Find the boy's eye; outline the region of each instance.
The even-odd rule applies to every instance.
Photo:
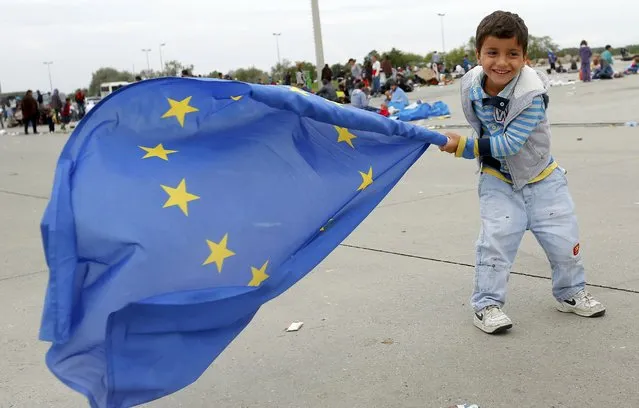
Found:
[[[494,56],[498,53],[495,51],[489,51],[486,53],[490,56]]]

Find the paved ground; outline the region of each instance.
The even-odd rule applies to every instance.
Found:
[[[475,402],[485,408],[537,407],[548,408],[639,406],[639,325],[635,324],[639,309],[639,229],[639,128],[613,127],[557,127],[553,135],[554,155],[566,169],[581,223],[582,243],[591,290],[608,305],[606,317],[593,320],[555,312],[550,291],[549,270],[544,255],[531,236],[526,237],[514,267],[506,310],[516,324],[508,335],[488,336],[473,328],[468,300],[473,279],[474,243],[478,229],[475,163],[457,160],[431,149],[366,221],[310,275],[286,293],[263,307],[252,323],[193,386],[148,406],[157,408],[262,407],[381,407],[445,407],[454,403]],[[54,165],[66,135],[0,136],[0,328],[0,407],[84,407],[87,403],[52,377],[42,361],[47,345],[36,340],[46,279],[38,226],[49,193]],[[639,76],[624,79],[552,88],[550,109],[552,121],[568,123],[638,120]],[[454,116],[443,123],[462,123],[457,84],[447,87],[427,88],[410,96],[449,102]],[[300,332],[287,334],[282,330],[297,319],[306,323]]]

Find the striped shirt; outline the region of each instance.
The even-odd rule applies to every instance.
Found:
[[[504,124],[495,121],[495,107],[490,105],[484,106],[482,100],[490,97],[482,88],[483,80],[471,90],[470,95],[475,113],[482,124],[482,133],[490,138],[491,156],[499,160],[501,165],[500,171],[505,174],[509,172],[504,158],[518,153],[532,132],[545,117],[544,99],[540,96],[534,98],[531,105],[513,120],[505,130]],[[512,94],[518,78],[517,76],[497,95],[508,99]]]
[[[469,98],[472,102],[474,112],[481,123],[481,129],[484,141],[487,135],[490,148],[490,156],[500,161],[500,169],[494,169],[485,163],[482,166],[482,172],[493,175],[508,183],[512,183],[510,174],[505,159],[506,157],[516,155],[524,145],[533,131],[545,117],[545,105],[542,96],[535,97],[530,106],[509,123],[506,130],[504,124],[499,122],[495,118],[495,107],[491,105],[483,106],[483,99],[490,96],[482,89],[486,76],[482,73],[475,85],[470,89]],[[477,158],[480,154],[479,139],[461,136],[455,156],[470,159]],[[533,183],[542,180],[554,171],[558,165],[551,156],[548,166],[538,175],[528,182]],[[511,97],[519,77],[515,77],[497,96],[508,99]]]

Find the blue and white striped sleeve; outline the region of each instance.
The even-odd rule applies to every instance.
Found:
[[[530,106],[514,119],[508,126],[504,133],[493,135],[489,138],[484,139],[480,141],[479,152],[484,151],[482,143],[490,143],[490,154],[492,157],[499,158],[510,156],[517,154],[525,143],[532,132],[545,117],[545,111],[543,98],[540,96],[534,98]]]

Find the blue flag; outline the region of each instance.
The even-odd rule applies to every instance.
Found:
[[[132,84],[107,97],[83,119],[64,147],[56,168],[53,190],[41,226],[44,249],[50,273],[39,338],[52,343],[45,360],[49,368],[63,383],[86,396],[92,407],[124,408],[163,397],[193,383],[251,320],[261,305],[288,289],[324,259],[366,217],[431,144],[445,145],[445,136],[372,113],[335,104],[293,87],[263,86],[230,81],[166,78]]]

